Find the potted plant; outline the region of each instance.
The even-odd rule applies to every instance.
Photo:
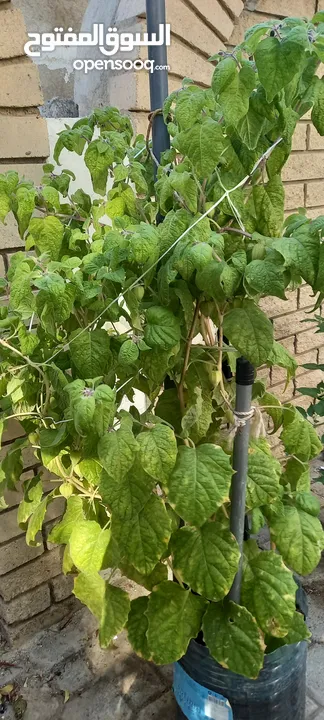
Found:
[[[324,135],[324,83],[315,74],[324,54],[324,13],[318,13],[310,23],[302,19],[270,20],[249,30],[242,46],[218,55],[211,89],[203,89],[185,80],[181,89],[169,96],[163,111],[171,139],[171,149],[163,154],[154,182],[152,149],[141,135],[134,140],[130,121],[115,108],[99,109],[60,133],[53,158],[58,165],[63,148],[83,156],[91,175],[96,200],[81,190],[69,191],[73,172],[46,164],[40,188],[10,172],[0,176],[1,219],[13,212],[26,250],[13,255],[3,291],[6,302],[1,309],[1,399],[3,428],[12,417],[20,420],[27,436],[14,442],[1,465],[1,490],[16,488],[22,469],[21,450],[31,444],[40,463],[59,481],[51,492],[43,494],[42,473],[26,481],[17,519],[30,545],[35,545],[50,503],[59,496],[66,498],[66,513],[50,534],[51,542],[64,544],[63,571],[75,573],[74,593],[99,619],[101,644],[106,647],[125,626],[137,654],[158,664],[177,662],[187,653],[190,640],[203,637],[204,645],[194,644],[182,664],[190,675],[191,652],[207,654],[221,692],[208,694],[208,717],[219,717],[211,705],[230,712],[233,684],[242,679],[244,698],[233,718],[248,718],[254,690],[262,684],[268,698],[267,674],[275,665],[283,679],[295,655],[304,675],[304,644],[309,635],[304,619],[296,609],[294,572],[305,576],[317,566],[324,544],[318,504],[310,491],[309,461],[323,448],[314,429],[292,404],[283,404],[256,378],[253,387],[254,417],[251,430],[246,507],[254,533],[268,523],[273,549],[261,551],[253,538],[246,541],[240,605],[227,599],[240,563],[239,547],[228,526],[231,511],[232,447],[238,423],[234,413],[235,381],[224,377],[225,360],[234,373],[237,356],[242,355],[256,368],[276,365],[287,370],[287,383],[297,370],[295,360],[274,337],[272,324],[258,304],[262,297],[286,298],[286,291],[306,281],[316,293],[323,293],[323,216],[310,222],[302,211],[284,220],[284,192],[280,173],[289,156],[293,132],[300,117],[312,108],[312,119],[318,131]],[[141,585],[148,594],[133,601],[112,581],[117,570]],[[263,427],[269,420],[286,451],[282,463],[273,455]],[[294,703],[282,717],[300,717]],[[137,391],[147,400],[144,406],[134,398]],[[268,702],[268,718],[278,718]],[[108,580],[99,573],[110,568]],[[286,693],[293,687],[290,673]],[[303,713],[303,692],[298,712]],[[165,218],[157,225],[157,212]]]

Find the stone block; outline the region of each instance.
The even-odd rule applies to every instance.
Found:
[[[297,151],[306,150],[307,146],[306,142],[307,142],[307,122],[301,122],[297,125],[292,141],[292,150]]]
[[[38,68],[29,58],[23,58],[15,61],[4,61],[0,63],[0,107],[15,107],[20,108],[25,107],[38,106],[43,102],[43,98],[40,86]]]
[[[296,394],[292,400],[290,401],[292,405],[296,406],[301,407],[305,410],[307,410],[309,406],[310,402],[309,401],[310,399],[298,393],[297,389]]]
[[[220,36],[223,41],[229,40],[232,34],[234,26],[232,18],[229,15],[224,9],[221,3],[217,0],[212,3],[208,0],[199,0],[199,2],[194,2],[190,0],[188,4],[194,8],[196,15],[199,15],[205,24],[213,28],[216,34]]]
[[[19,557],[18,564],[15,568],[0,577],[0,594],[4,601],[8,602],[23,592],[34,588],[58,575],[62,573],[62,548],[55,548],[54,550],[47,552],[36,558],[30,563],[19,566]],[[26,545],[25,538],[21,538],[18,542],[23,542],[25,547],[31,551],[34,550],[34,557],[42,552],[42,548],[30,548]],[[1,552],[5,549],[9,555],[13,543],[4,548],[0,548]]]
[[[191,49],[177,38],[173,37],[168,53],[168,63],[170,67],[170,72],[181,77],[189,77],[196,82],[205,85],[209,87],[210,85],[214,68],[208,61],[199,55],[192,49]]]
[[[307,215],[309,219],[315,219],[320,215],[324,215],[324,204],[323,206],[314,208],[309,208],[307,211]]]
[[[4,496],[5,501],[8,507],[8,508],[17,507],[23,497],[22,487],[22,483],[26,480],[31,478],[35,475],[33,470],[28,470],[21,475],[20,481],[17,485],[17,491],[5,491]]]
[[[0,544],[6,542],[23,534],[23,532],[17,523],[17,509],[13,509],[15,510],[10,510],[1,514],[0,531]]]
[[[87,664],[83,658],[78,656],[68,661],[64,666],[63,669],[56,673],[54,682],[62,692],[69,691],[70,695],[84,691],[87,686],[92,682],[93,684],[94,678]]]
[[[18,622],[28,619],[43,611],[50,606],[51,600],[49,587],[46,583],[31,591],[26,592],[7,603],[0,599],[0,616],[3,622],[9,625]]]
[[[307,363],[316,363],[317,361],[317,356],[318,352],[316,348],[306,353],[296,356],[296,361],[298,361],[299,365],[296,372],[296,377],[299,377],[305,375],[311,371],[304,369],[303,365]]]
[[[108,679],[104,679],[88,689],[79,696],[73,697],[65,706],[60,720],[92,720],[131,720],[135,717],[138,718],[138,715],[134,715],[133,711],[124,698],[120,696],[119,688],[112,686],[108,681]],[[146,713],[146,720],[148,720],[148,716]]]
[[[285,206],[287,210],[291,210],[295,209],[304,205],[304,183],[290,183],[285,185]]]
[[[7,421],[5,425],[5,429],[2,436],[2,443],[6,443],[21,437],[25,436],[25,432],[23,428],[19,422],[15,418]]]
[[[142,72],[134,73],[127,72],[116,75],[111,75],[108,88],[109,94],[109,103],[114,106],[118,106],[121,110],[134,111],[141,111],[150,112],[150,100],[149,79],[148,74]],[[173,92],[181,87],[181,82],[180,78],[169,75],[169,93]]]
[[[283,169],[282,178],[285,181],[298,181],[310,179],[321,179],[323,174],[324,152],[320,151],[316,153],[305,151],[307,152],[298,152],[292,153],[287,163]]]
[[[1,15],[0,16],[1,35],[0,54],[0,59],[14,58],[25,55],[24,50],[24,46],[28,39],[23,17],[22,12],[8,3],[0,8]]]
[[[281,340],[279,339],[296,333],[301,332],[305,330],[305,323],[303,322],[305,319],[309,319],[309,317],[304,310],[300,310],[300,311],[279,317],[274,318],[274,328],[276,339]]]
[[[0,254],[0,278],[4,278],[6,273],[5,265],[4,263],[4,259]]]
[[[310,387],[315,388],[323,379],[323,372],[320,370],[314,370],[309,372],[301,377],[299,379],[298,385],[301,387]],[[311,404],[312,400],[311,398],[308,398],[308,405]]]
[[[321,181],[308,182],[306,188],[306,206],[309,207],[321,206],[324,202],[324,180],[319,180]]]
[[[324,644],[313,644],[308,652],[307,671],[307,682],[309,687],[315,692],[315,696],[311,696],[313,700],[317,697],[323,708],[324,706],[323,679],[324,649]]]
[[[23,643],[41,630],[50,627],[67,617],[78,605],[74,598],[73,598],[51,606],[41,613],[34,617],[24,622],[15,624],[11,626],[3,626],[4,628],[7,641],[12,645],[17,646],[23,644]]]
[[[289,402],[292,398],[294,394],[294,389],[292,383],[289,383],[289,385],[287,389],[286,387],[286,383],[285,381],[273,386],[274,392],[274,393],[282,403],[287,402]]]
[[[142,112],[129,112],[128,114],[131,120],[132,124],[135,134],[142,134],[146,136],[148,125],[148,113]]]
[[[318,362],[322,364],[324,363],[324,345],[322,345],[319,347],[319,351]]]
[[[29,547],[26,543],[25,535],[19,538],[14,540],[10,543],[0,547],[0,576],[3,576],[16,568],[26,564],[43,553],[43,542],[37,547]],[[0,577],[0,594],[4,597],[2,587],[6,584],[6,580]]]
[[[232,17],[239,17],[241,14],[244,8],[244,4],[243,4],[242,0],[222,0],[223,5]]]
[[[297,309],[297,292],[287,292],[287,300],[282,300],[275,297],[261,298],[260,306],[267,315],[271,318],[293,312]]]
[[[300,309],[303,308],[310,308],[314,306],[315,304],[316,298],[313,294],[309,287],[310,286],[305,285],[301,287],[300,286],[298,293],[298,306]]]
[[[315,333],[315,325],[314,329],[308,330],[297,335],[297,354],[305,353],[305,352],[309,351],[314,348],[318,347],[321,340],[320,335]]]
[[[176,717],[177,705],[174,696],[172,692],[167,692],[169,693],[164,694],[148,706],[142,709],[137,717],[137,720],[165,720],[165,718],[171,718]]]
[[[279,16],[284,17],[292,15],[296,16],[305,16],[312,17],[315,11],[315,7],[316,3],[315,0],[259,0],[257,3],[257,9],[261,12],[265,12],[273,15],[277,17]],[[254,7],[256,3],[252,0]],[[247,4],[249,7],[249,0]]]
[[[34,158],[38,157],[47,158],[49,152],[49,148],[47,126],[46,120],[38,115],[15,116],[11,115],[2,115],[0,118],[0,159],[12,159],[29,157]]]
[[[324,137],[321,136],[313,125],[310,125],[309,138],[309,145],[308,149],[311,150],[323,150],[324,148]],[[300,148],[295,148],[298,149]]]
[[[72,593],[74,581],[74,577],[70,575],[66,576],[64,575],[60,575],[52,579],[51,583],[54,599],[57,603],[69,597]]]
[[[21,689],[21,694],[27,703],[27,707],[24,716],[24,720],[52,720],[60,718],[63,710],[64,700],[63,694],[59,695],[58,694],[54,695],[51,687],[43,683],[41,687],[34,687],[28,683],[29,684]]]
[[[280,339],[280,343],[292,354],[294,355],[295,351],[295,336],[293,335],[288,337]]]
[[[211,6],[209,0],[201,0],[197,3],[174,2],[174,0],[166,0],[166,6],[167,22],[170,23],[172,33],[183,39],[187,43],[199,50],[208,57],[225,48],[224,44],[221,40],[227,40],[231,35],[233,28],[233,23],[227,14],[217,1]],[[207,7],[209,16],[213,15],[212,30],[210,26],[210,17],[206,18],[205,14]],[[209,24],[206,24],[206,19]]]
[[[23,179],[31,181],[38,185],[40,184],[43,173],[43,165],[41,161],[33,163],[32,162],[28,163],[28,159],[25,163],[14,163],[16,162],[1,163],[1,169],[0,167],[2,173],[9,171],[16,171],[19,175],[20,179]]]

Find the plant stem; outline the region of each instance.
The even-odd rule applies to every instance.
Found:
[[[219,318],[218,335],[219,355],[217,368],[220,388],[220,392],[227,407],[233,412],[233,409],[231,405],[228,400],[228,396],[224,386],[223,365],[222,367],[223,359],[223,346],[224,342],[223,323],[224,314],[221,312],[219,307],[215,301],[215,304]]]
[[[188,367],[189,360],[191,347],[194,336],[196,323],[198,318],[199,312],[199,301],[197,301],[193,319],[191,325],[187,341],[185,354],[183,366],[180,381],[178,388],[178,393],[181,411],[183,416],[185,412],[184,387],[184,383],[185,377]]]
[[[232,233],[244,236],[251,239],[252,238],[252,234],[238,228],[234,228],[230,226],[225,226],[227,227],[220,228],[219,232],[222,233]]]

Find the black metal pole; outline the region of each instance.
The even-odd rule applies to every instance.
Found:
[[[237,603],[240,603],[240,598],[243,564],[243,545],[245,530],[245,514],[249,443],[250,421],[247,414],[251,411],[252,389],[254,381],[254,368],[246,359],[241,357],[237,360],[236,367],[236,399],[235,410],[238,419],[242,419],[244,423],[240,428],[238,426],[234,442],[233,459],[233,468],[234,472],[231,489],[231,505],[230,528],[238,543],[241,554],[240,565],[229,595],[230,599]]]
[[[168,95],[167,47],[165,42],[160,46],[149,46],[149,59],[154,62],[154,71],[149,75],[150,84],[151,112],[163,107],[164,102]],[[166,15],[165,0],[146,0],[147,31],[150,37],[153,32],[159,37],[159,25],[166,25]],[[170,140],[169,135],[161,113],[154,118],[152,129],[152,134],[153,152],[159,163],[161,154],[170,147]],[[155,67],[163,67],[164,69],[159,70]]]

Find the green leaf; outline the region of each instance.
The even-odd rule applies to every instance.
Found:
[[[273,344],[273,328],[272,324],[265,314],[258,308],[252,300],[247,299],[243,301],[242,306],[231,310],[224,316],[224,333],[235,348],[253,364],[258,368],[267,361],[269,353]]]
[[[0,220],[3,224],[6,218],[6,217],[10,211],[11,207],[11,204],[10,199],[5,189],[0,184]]]
[[[36,300],[31,288],[32,282],[32,273],[27,262],[22,262],[16,268],[10,287],[9,309],[13,310],[19,313],[23,320],[28,319],[31,317],[36,308]]]
[[[48,216],[44,218],[34,218],[30,221],[29,228],[29,232],[32,237],[34,243],[40,254],[46,253],[53,261],[59,260],[61,248],[63,243],[64,227],[60,220],[56,217],[52,216]]]
[[[206,644],[213,658],[226,669],[253,679],[257,677],[263,665],[265,647],[262,634],[257,625],[256,621],[247,609],[231,601],[228,603],[210,604],[203,619],[203,631]]]
[[[98,461],[90,458],[85,459],[80,461],[74,468],[75,473],[80,477],[85,479],[88,483],[94,487],[98,487],[99,486],[102,470],[101,466]]]
[[[178,450],[177,462],[168,482],[168,498],[171,505],[182,518],[188,523],[199,527],[205,523],[223,503],[229,501],[229,490],[233,472],[230,463],[230,459],[220,447],[207,443],[194,448],[180,446]]]
[[[284,300],[286,299],[285,292],[285,287],[286,285],[283,274],[283,268],[265,260],[254,260],[248,264],[245,271],[245,279],[253,290],[265,296],[274,296]]]
[[[126,340],[122,345],[119,352],[118,357],[118,361],[121,366],[125,366],[127,368],[129,365],[133,365],[138,360],[139,354],[139,350],[137,344],[130,340]]]
[[[23,464],[22,460],[21,449],[19,445],[17,446],[14,444],[13,446],[9,446],[7,453],[1,463],[1,470],[4,474],[9,489],[14,490],[16,489],[16,485],[19,481],[21,475],[23,471]]]
[[[171,548],[173,555],[173,570],[182,582],[191,587],[194,592],[210,600],[218,601],[224,598],[230,590],[239,565],[240,553],[236,540],[229,530],[220,528],[215,522],[208,522],[200,528],[184,527],[174,533],[171,542]]]
[[[37,535],[41,530],[45,519],[48,503],[53,499],[52,494],[48,494],[43,500],[37,507],[29,519],[28,526],[26,534],[26,543],[30,546],[38,546],[42,544],[42,540],[38,541],[36,539]]]
[[[312,286],[315,282],[317,272],[320,244],[319,233],[312,233],[309,226],[305,225],[293,231],[293,236],[275,240],[272,247],[284,257],[286,267],[295,269],[301,275],[304,280]]]
[[[104,502],[108,504],[115,516],[118,516],[122,520],[129,520],[140,513],[149,499],[151,495],[154,484],[150,476],[145,473],[136,461],[129,473],[121,477],[116,474],[103,472],[101,476],[100,487],[100,492]]]
[[[43,493],[43,488],[40,474],[25,481],[23,484],[24,497],[19,506],[18,510],[17,521],[20,526],[24,525],[37,508],[42,499]]]
[[[148,606],[149,598],[144,596],[145,597],[139,597],[131,601],[130,610],[127,623],[128,638],[132,647],[139,656],[146,660],[151,660],[151,654],[149,650],[147,638],[148,622],[146,614]]]
[[[95,405],[95,411],[93,419],[95,430],[101,438],[112,425],[114,420],[116,409],[116,395],[114,390],[107,385],[101,385],[96,388],[94,393]]]
[[[153,494],[148,500],[140,512],[127,521],[120,519],[117,515],[113,514],[112,519],[112,536],[117,540],[121,553],[127,562],[134,566],[138,572],[148,576],[153,570],[167,548],[171,533],[171,522],[162,499]]]
[[[267,455],[256,447],[249,447],[248,468],[247,493],[246,503],[249,510],[257,507],[261,507],[270,503],[278,497],[280,489],[279,479],[281,469],[277,461],[271,454]]]
[[[296,458],[292,457],[288,459],[286,466],[285,471],[282,478],[284,483],[289,483],[293,491],[306,492],[310,492],[310,485],[311,481],[310,476],[310,469],[308,463],[303,463]]]
[[[224,115],[225,121],[228,124],[236,127],[240,120],[248,113],[249,105],[249,97],[256,84],[255,72],[252,66],[247,61],[238,72],[237,62],[232,58],[228,57],[218,63],[215,69],[212,81],[212,88],[218,102]]]
[[[102,437],[98,445],[98,454],[102,466],[106,471],[109,477],[119,482],[121,481],[133,465],[135,455],[139,447],[130,429],[120,428],[119,430],[110,432]]]
[[[256,550],[247,561],[245,566],[242,587],[242,601],[255,618],[260,628],[267,634],[277,637],[284,637],[288,632],[296,607],[296,594],[297,586],[289,569],[285,566],[281,557],[273,551],[260,551]],[[254,540],[247,543],[255,545]]]
[[[146,319],[147,323],[145,328],[144,339],[147,345],[152,348],[159,348],[167,350],[175,346],[180,340],[180,324],[178,318],[174,316],[172,312],[168,309],[163,307],[156,306],[154,307],[150,307],[146,312]]]
[[[202,617],[206,603],[203,599],[182,588],[175,582],[164,582],[150,595],[146,615],[148,622],[147,638],[148,646],[152,661],[159,665],[171,663],[180,659],[185,653],[191,639],[196,637],[200,629]]]
[[[293,356],[289,352],[285,347],[276,341],[274,341],[273,346],[269,354],[268,361],[268,365],[276,365],[285,369],[287,369],[287,379],[286,384],[288,384],[291,378],[295,376],[298,364]]]
[[[208,117],[204,122],[193,124],[190,129],[179,133],[175,138],[174,142],[181,154],[187,156],[192,163],[199,176],[206,177],[212,173],[217,165],[222,152],[225,146],[225,140],[221,126],[215,121]]]
[[[70,336],[70,351],[72,363],[75,367],[80,378],[93,378],[102,376],[107,372],[111,362],[110,341],[108,334],[103,330],[97,329],[92,331],[87,330],[82,332],[79,330],[73,331]]]
[[[78,402],[73,405],[73,411],[72,409],[74,423],[75,427],[77,433],[82,436],[86,436],[90,432],[93,425],[93,418],[95,410],[95,400],[93,396],[86,396],[82,395]]]
[[[284,214],[284,203],[285,197],[283,185],[279,175],[275,175],[265,184],[255,185],[253,188],[253,198],[257,219],[258,231],[265,236],[271,237],[280,236],[283,230]]]
[[[20,346],[21,351],[24,355],[31,356],[40,343],[40,339],[35,335],[31,332],[28,331],[24,324],[19,326],[18,331],[18,335]]]
[[[69,540],[69,550],[71,558],[75,566],[82,572],[86,574],[90,574],[101,570],[110,540],[110,530],[103,530],[97,522],[93,521],[80,520],[73,530]]]
[[[29,189],[25,187],[21,186],[17,188],[16,194],[16,198],[18,205],[16,215],[20,237],[23,238],[25,233],[28,228],[31,217],[33,212],[35,208],[35,189]]]
[[[122,573],[124,575],[139,585],[141,585],[148,590],[151,591],[162,582],[166,581],[168,578],[168,569],[166,565],[161,562],[160,561],[149,575],[144,575],[140,573],[134,568],[130,565],[126,563],[120,563],[119,566]]]
[[[173,430],[169,427],[162,424],[158,424],[146,432],[142,432],[137,436],[137,440],[139,447],[139,458],[143,468],[148,474],[156,480],[162,483],[167,483],[169,476],[175,465],[177,454],[177,442]]]
[[[318,80],[316,87],[315,101],[312,110],[311,118],[314,126],[321,137],[324,135],[324,84],[323,79]]]
[[[75,579],[73,593],[81,602],[87,606],[95,617],[100,620],[101,618],[105,593],[105,580],[98,574],[94,572],[91,574],[84,574],[80,573]]]
[[[296,409],[291,418],[291,413],[285,413],[284,424],[284,428],[280,436],[285,448],[286,452],[291,455],[295,455],[301,462],[306,462],[317,456],[321,451],[323,446],[318,437],[316,431],[308,420],[303,418]]]
[[[206,99],[204,90],[201,89],[194,85],[182,90],[176,96],[175,119],[182,130],[190,129],[193,122],[196,122],[199,118],[206,104]],[[167,112],[166,119],[167,119],[168,114]]]
[[[198,206],[197,186],[194,180],[188,171],[180,172],[172,171],[169,177],[169,179],[172,189],[176,191],[181,197],[185,201],[186,205],[191,212],[195,214],[197,212]]]
[[[280,41],[275,37],[269,37],[259,43],[255,52],[255,59],[260,81],[265,88],[268,102],[271,102],[278,93],[289,84],[296,74],[300,72],[301,66],[304,56],[304,49],[303,45],[289,38]]]
[[[66,509],[62,519],[58,524],[54,526],[49,535],[49,541],[59,545],[67,545],[72,534],[73,529],[86,518],[85,517],[83,506],[83,501],[80,495],[73,495],[66,501]]]
[[[101,647],[105,648],[109,647],[110,643],[117,634],[121,632],[126,625],[130,608],[130,600],[128,595],[124,590],[106,583],[104,599],[99,631],[99,638]]]
[[[300,612],[296,611],[293,616],[293,619],[288,632],[284,639],[286,644],[294,644],[303,641],[311,639],[311,634],[305,622],[304,617]]]
[[[114,151],[107,143],[107,148],[105,152],[99,152],[99,146],[100,140],[95,140],[89,144],[84,156],[84,161],[90,173],[92,181],[94,192],[102,196],[106,194],[106,190],[108,174],[108,169],[112,164],[114,160]]]
[[[324,533],[319,519],[300,509],[291,505],[284,505],[282,514],[272,518],[271,523],[271,537],[285,561],[293,570],[301,575],[308,575],[315,569],[320,560],[323,547],[323,541]]]

